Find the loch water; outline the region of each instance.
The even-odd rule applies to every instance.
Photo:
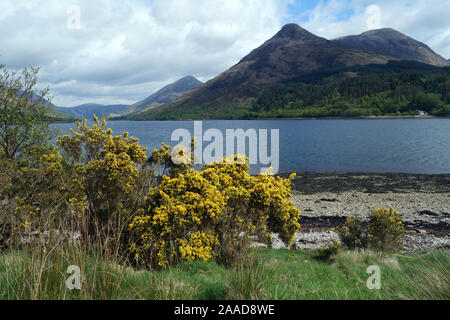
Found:
[[[226,138],[226,129],[254,129],[258,132],[262,129],[267,129],[269,141],[271,129],[279,129],[279,172],[352,172],[387,173],[450,174],[450,119],[356,119],[350,120],[218,120],[202,121],[203,132],[209,129],[219,129]],[[112,121],[107,123],[116,135],[126,132],[139,139],[140,144],[147,146],[150,151],[160,146],[162,141],[173,146],[179,142],[171,142],[171,136],[175,129],[188,129],[194,136],[194,121]],[[69,129],[75,127],[74,123],[53,124],[64,133],[70,133]],[[259,165],[253,165],[252,171],[258,170]]]

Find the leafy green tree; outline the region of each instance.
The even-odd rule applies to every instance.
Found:
[[[415,100],[415,104],[417,108],[428,112],[432,112],[435,108],[436,109],[440,108],[443,104],[441,100],[441,96],[440,94],[419,92],[416,96]]]
[[[26,68],[21,71],[10,71],[5,68],[5,65],[0,65],[0,157],[12,160],[16,160],[20,161],[29,158],[29,156],[46,146],[49,140],[52,136],[52,131],[47,123],[43,123],[50,105],[48,101],[50,98],[48,88],[39,91],[35,88],[37,82],[38,68]]]
[[[433,115],[434,114],[442,116],[449,116],[450,114],[450,104],[448,104],[444,106],[440,109],[436,109],[438,110],[433,111]]]

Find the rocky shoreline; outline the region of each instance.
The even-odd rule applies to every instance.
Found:
[[[404,251],[415,251],[432,248],[450,248],[450,175],[380,174],[340,173],[299,173],[293,182],[293,202],[303,212],[301,221],[302,229],[296,236],[295,243],[298,248],[305,249],[314,249],[322,246],[337,236],[329,229],[343,224],[347,216],[354,215],[366,219],[370,214],[372,208],[392,206],[402,214],[405,223],[406,235]],[[272,247],[277,248],[285,247],[275,234]]]

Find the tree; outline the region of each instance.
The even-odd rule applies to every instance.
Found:
[[[420,109],[428,112],[432,112],[435,109],[439,109],[443,104],[441,100],[441,94],[420,92],[416,95],[415,102],[416,107]]]
[[[0,157],[15,161],[25,159],[38,150],[47,145],[53,133],[48,124],[43,122],[46,117],[47,111],[50,105],[49,100],[49,89],[47,88],[38,92],[35,88],[37,82],[38,68],[26,68],[21,71],[10,71],[5,68],[5,65],[0,65]]]

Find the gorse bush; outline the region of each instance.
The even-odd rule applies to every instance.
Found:
[[[197,171],[190,169],[173,177],[164,177],[159,187],[151,190],[145,206],[129,226],[135,237],[130,250],[135,253],[135,258],[141,263],[155,267],[164,267],[171,263],[200,259],[207,261],[213,257],[228,265],[234,265],[253,239],[268,244],[271,240],[270,232],[279,232],[282,240],[287,244],[291,244],[295,233],[300,229],[300,212],[289,199],[291,179],[284,179],[266,175],[252,176],[248,173],[249,167],[247,162],[236,156],[232,159],[227,159],[205,166],[203,170]]]
[[[367,248],[367,238],[364,230],[362,226],[362,221],[356,217],[351,216],[347,217],[345,225],[341,227],[337,227],[331,230],[337,233],[341,242],[344,246],[352,249],[359,248]]]
[[[365,226],[360,219],[352,216],[347,218],[346,223],[341,227],[337,227],[331,230],[337,234],[341,243],[346,247],[352,249],[365,248],[369,248],[381,251],[394,251],[399,249],[402,247],[405,230],[401,215],[391,207],[389,209],[383,208],[373,209],[368,222]]]
[[[86,216],[90,234],[101,234],[105,237],[117,241],[127,231],[127,227],[132,216],[142,206],[144,198],[152,181],[152,171],[147,167],[146,148],[138,144],[138,140],[125,133],[120,136],[112,136],[112,130],[106,128],[106,122],[104,118],[100,120],[94,116],[94,124],[89,128],[85,120],[77,124],[77,129],[72,134],[60,137],[57,142],[60,154],[58,161],[62,162],[65,172],[71,172],[71,193],[73,197],[68,200],[69,204],[83,212]]]
[[[50,147],[32,165],[22,166],[16,175],[14,199],[8,200],[14,207],[10,220],[9,227],[20,241],[27,238],[31,232],[38,234],[55,230],[68,234],[80,233],[85,240],[98,243],[100,248],[107,248],[106,244],[117,252],[127,240],[128,226],[134,214],[142,207],[150,186],[154,183],[152,171],[147,165],[146,148],[139,145],[136,138],[129,137],[127,133],[119,136],[114,136],[111,129],[107,129],[105,120],[94,117],[94,123],[90,128],[86,121],[78,122],[76,130],[72,130],[72,134],[59,137],[55,146]]]
[[[181,173],[186,173],[191,166],[194,161],[194,156],[195,138],[192,138],[191,145],[191,151],[190,153],[181,146],[178,150],[174,150],[170,151],[171,147],[164,143],[163,143],[159,150],[155,148],[148,160],[149,164],[159,169],[162,176],[167,176],[174,177]],[[175,158],[178,161],[174,161]]]
[[[318,255],[315,257],[319,260],[328,261],[332,261],[336,255],[340,253],[343,246],[338,240],[334,239],[331,242],[322,247],[317,250]]]
[[[383,208],[373,209],[367,228],[368,238],[371,247],[378,250],[387,251],[394,251],[401,248],[403,244],[403,239],[405,231],[401,215],[391,207],[389,209]]]
[[[2,193],[2,200],[0,206],[0,226],[2,234],[2,247],[21,247],[25,244],[30,242],[32,233],[36,235],[58,229],[66,230],[70,228],[73,216],[68,213],[71,207],[68,203],[68,193],[63,191],[64,186],[71,184],[71,176],[66,172],[58,161],[59,157],[56,147],[49,146],[42,154],[35,154],[33,159],[29,158],[26,163],[22,162],[9,161],[5,169],[10,177],[5,188]]]

